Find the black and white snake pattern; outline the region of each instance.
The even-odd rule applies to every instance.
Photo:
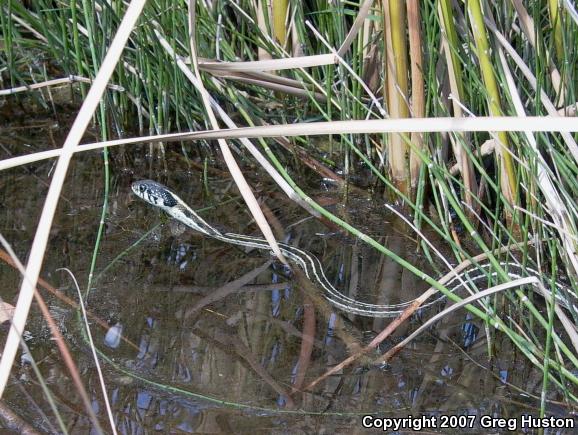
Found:
[[[148,203],[161,209],[171,216],[192,229],[210,237],[227,243],[271,251],[270,246],[266,240],[256,237],[220,231],[205,221],[182,200],[165,186],[152,180],[143,180],[132,183],[132,191],[139,197]],[[303,270],[305,274],[314,284],[323,289],[324,295],[329,302],[343,311],[369,317],[396,317],[412,304],[415,300],[395,304],[383,305],[362,302],[346,296],[334,287],[327,278],[320,260],[314,255],[309,252],[281,242],[277,242],[282,254]],[[480,264],[473,269],[466,269],[449,281],[446,286],[452,293],[465,288],[464,283],[484,280],[496,275],[489,268],[490,264]],[[510,278],[515,279],[525,276],[534,276],[541,277],[539,273],[529,268],[524,268],[514,263],[503,263]],[[567,308],[576,310],[576,305],[569,303],[559,290],[556,295],[557,301]],[[422,309],[444,300],[445,294],[436,299],[421,306]],[[564,290],[564,294],[575,297],[573,292]]]

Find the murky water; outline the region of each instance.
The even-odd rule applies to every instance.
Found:
[[[302,388],[368,342],[390,321],[362,318],[340,312],[299,284],[288,269],[271,260],[268,252],[247,251],[202,236],[171,221],[130,193],[130,182],[144,178],[159,180],[172,188],[210,223],[237,233],[255,235],[259,233],[221,161],[196,145],[187,145],[191,162],[182,157],[180,145],[172,144],[161,154],[158,145],[111,151],[111,179],[105,230],[97,253],[92,286],[87,286],[104,196],[104,173],[101,152],[85,153],[73,159],[58,208],[41,276],[61,293],[78,301],[71,278],[61,268],[68,268],[77,279],[91,315],[90,322],[119,433],[346,433],[363,430],[362,416],[403,417],[409,415],[437,418],[439,432],[440,416],[489,415],[516,417],[525,412],[536,414],[541,377],[509,343],[493,335],[490,347],[497,357],[488,361],[484,324],[469,319],[463,310],[411,344],[386,366],[377,366],[371,361],[422,323],[416,318],[401,327],[381,348],[306,392]],[[359,298],[381,289],[371,302],[392,303],[411,299],[428,287],[411,274],[368,247],[315,220],[284,197],[257,167],[244,167],[245,174],[274,225],[277,237],[319,256],[333,285]],[[55,162],[46,161],[0,173],[0,231],[23,261],[27,257]],[[314,198],[400,255],[424,267],[411,232],[374,202],[353,189],[345,199],[343,192],[310,176],[299,181]],[[33,308],[28,327],[28,344],[67,427],[73,433],[88,433],[90,425],[70,378],[38,310]],[[49,292],[41,290],[64,333],[103,426],[107,427],[102,394],[77,311]],[[18,362],[5,396],[7,403],[40,428],[49,431],[58,426],[30,365]],[[61,143],[63,131],[51,118],[5,124],[0,140],[2,157],[50,148]],[[20,277],[10,266],[0,262],[0,288],[2,300],[15,304]],[[564,408],[552,405],[552,413],[566,414]],[[97,323],[97,318],[113,328],[111,333]],[[202,172],[206,156],[210,170]]]

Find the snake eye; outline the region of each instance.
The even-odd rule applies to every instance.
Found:
[[[143,193],[145,192],[146,188],[144,185],[140,185],[139,188],[140,192]]]

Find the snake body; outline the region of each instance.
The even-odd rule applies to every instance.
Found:
[[[159,183],[151,180],[143,180],[132,183],[132,192],[148,203],[161,209],[171,216],[192,229],[207,236],[227,243],[270,251],[270,246],[266,240],[256,237],[227,232],[222,232],[208,223],[181,199],[166,187]],[[309,280],[324,290],[326,299],[341,310],[359,315],[371,317],[393,317],[397,316],[413,303],[416,299],[397,304],[383,305],[362,302],[348,297],[335,288],[326,277],[323,267],[319,259],[309,252],[281,242],[277,242],[282,254],[302,269]],[[486,264],[475,270],[462,272],[447,283],[446,287],[452,292],[464,288],[464,281],[473,282],[495,275]],[[513,263],[507,263],[510,278],[515,279],[528,274],[523,272],[521,267]],[[558,292],[557,300],[567,308],[571,306],[576,310],[576,305],[568,303]],[[425,308],[441,301],[446,295],[442,295],[437,299],[422,305],[421,308]],[[538,272],[527,268],[523,269],[532,275],[539,276]]]

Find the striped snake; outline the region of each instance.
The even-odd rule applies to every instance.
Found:
[[[132,183],[132,191],[139,197],[148,203],[160,208],[174,218],[196,231],[213,238],[227,243],[270,251],[270,246],[266,240],[255,237],[220,231],[209,224],[190,208],[185,202],[163,185],[151,180],[143,180]],[[320,260],[314,255],[306,251],[282,242],[277,242],[282,254],[302,269],[309,280],[324,290],[326,299],[341,310],[359,315],[371,317],[393,317],[397,316],[413,303],[416,299],[401,303],[388,305],[371,304],[359,301],[346,296],[334,287],[327,278]],[[473,282],[495,276],[495,272],[490,271],[489,264],[482,264],[473,271],[463,271],[447,283],[446,287],[452,292],[465,288],[464,281]],[[503,263],[508,269],[509,278],[516,279],[528,274],[540,277],[538,272],[528,268],[523,269],[515,263]],[[557,291],[557,301],[567,308],[571,306],[576,311],[576,306],[567,302]],[[426,308],[444,299],[444,294],[437,299],[422,305],[421,308]],[[566,294],[575,295],[570,289]],[[560,284],[559,287],[567,287]]]

